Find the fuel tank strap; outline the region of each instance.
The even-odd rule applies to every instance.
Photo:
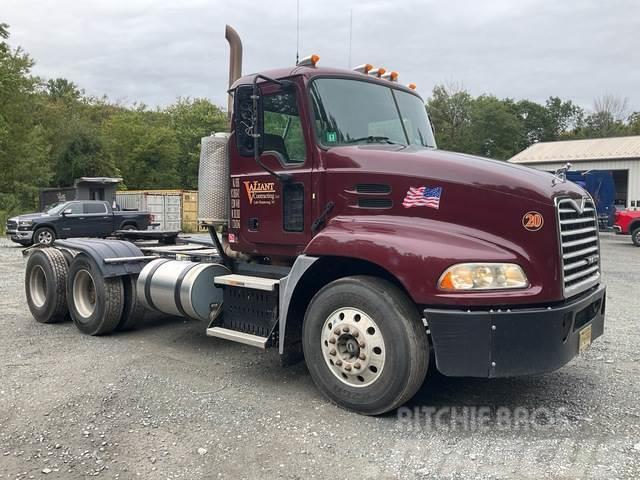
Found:
[[[153,301],[150,293],[151,287],[151,281],[146,281],[145,284],[145,291],[144,289],[145,298],[148,304],[152,309],[157,310],[157,308]],[[168,259],[163,259],[155,263],[151,269],[148,273],[146,277],[148,280],[152,278],[154,274],[160,266],[171,260],[167,258]]]
[[[174,291],[174,301],[177,308],[182,315],[186,318],[192,317],[186,313],[182,305],[181,296],[180,296],[182,284],[185,277],[193,268],[199,265],[199,263],[193,263],[183,270],[181,272],[176,281],[176,285]]]

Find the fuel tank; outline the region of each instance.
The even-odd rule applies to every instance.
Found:
[[[140,273],[137,283],[137,294],[140,301],[149,309],[172,315],[207,321],[213,305],[222,303],[222,297],[223,291],[214,285],[214,277],[231,273],[224,265],[218,264],[171,260],[172,259],[157,259],[148,263]]]

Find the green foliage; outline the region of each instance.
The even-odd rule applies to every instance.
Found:
[[[227,129],[226,113],[206,99],[179,99],[168,108],[151,110],[144,105],[135,104],[131,107],[112,103],[106,98],[89,97],[74,82],[61,78],[42,80],[31,75],[32,59],[19,48],[13,50],[5,40],[9,38],[8,25],[0,23],[0,171],[0,228],[4,227],[7,216],[37,208],[40,187],[71,186],[76,178],[83,176],[123,176],[125,183],[122,188],[138,189],[149,188],[196,188],[201,137]]]
[[[465,90],[456,85],[436,85],[427,103],[439,148],[484,156],[499,159],[507,159],[534,143],[572,139],[635,135],[640,134],[640,111],[626,117],[627,105],[626,99],[605,96],[595,100],[593,112],[587,115],[583,109],[570,101],[564,101],[557,97],[550,97],[544,105],[527,100],[499,99],[490,95],[483,95],[474,98]]]

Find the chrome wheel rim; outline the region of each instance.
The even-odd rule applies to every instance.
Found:
[[[96,291],[94,282],[90,273],[86,270],[79,270],[74,277],[73,286],[73,298],[75,307],[79,315],[87,320],[92,315],[95,310],[96,304]]]
[[[385,362],[385,342],[379,327],[369,315],[359,309],[351,307],[344,307],[333,312],[325,321],[322,329],[321,340],[321,350],[326,363],[329,369],[342,383],[354,387],[366,387],[375,382],[381,376]]]
[[[39,308],[43,307],[45,303],[47,290],[45,273],[41,266],[36,265],[30,273],[29,282],[30,297],[34,305]]]
[[[46,245],[50,244],[53,240],[53,236],[50,232],[45,230],[45,231],[40,232],[38,235],[38,243]]]

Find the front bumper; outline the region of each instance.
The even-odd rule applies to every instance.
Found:
[[[613,227],[614,231],[618,234],[621,234],[622,232],[622,227],[618,225],[613,225]]]
[[[33,231],[7,230],[6,235],[13,241],[19,243],[27,243],[32,241]]]
[[[478,311],[464,311],[433,309],[425,308],[424,313],[430,330],[438,371],[447,376],[490,377],[506,377],[549,372],[562,367],[579,353],[580,331],[591,326],[591,341],[603,334],[604,324],[606,287],[601,284],[587,294],[554,307],[506,310]]]

